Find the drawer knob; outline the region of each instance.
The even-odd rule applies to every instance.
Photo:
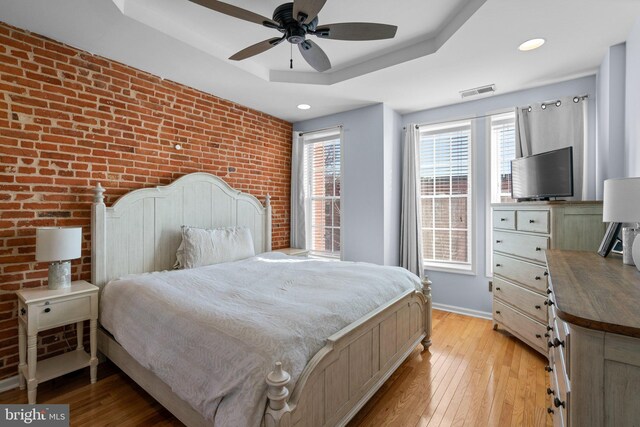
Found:
[[[507,218],[500,218],[501,223],[502,222],[507,221]]]
[[[535,276],[535,280],[541,280],[541,277],[539,276]]]
[[[547,288],[546,292],[548,296],[549,295],[552,293],[551,289]]]
[[[20,314],[24,316],[26,314],[26,310],[25,308],[21,308],[20,313]]]
[[[547,365],[548,366],[544,366],[546,367],[544,368],[546,372],[551,372],[553,371],[553,367],[552,369],[551,367]]]
[[[554,343],[554,347],[556,347],[560,346],[564,347],[564,341],[560,341],[558,338],[554,338],[553,345]]]
[[[52,309],[48,307],[44,309],[45,314],[46,313],[49,313],[51,310]]]
[[[497,314],[501,314],[501,311],[497,310],[496,313]]]
[[[500,287],[496,287],[496,290],[499,291],[502,289]]]
[[[535,223],[535,220],[534,219],[530,219],[529,222],[531,224]]]
[[[549,275],[548,271],[545,271],[544,274],[544,276],[548,276]]]
[[[496,240],[496,242],[497,244],[502,243],[502,240]]]
[[[547,338],[550,338],[550,334],[548,332],[543,335]]]
[[[535,250],[537,251],[541,251],[541,248],[540,247],[536,247]]]
[[[546,391],[548,395],[553,395],[555,394],[554,390],[550,389],[552,388],[547,388],[547,391]]]
[[[554,305],[554,302],[551,300],[549,299],[545,301],[544,304],[550,306]]]
[[[549,326],[548,324],[546,327],[547,331],[552,331],[553,329],[553,327]]]
[[[535,338],[539,338],[537,339],[541,338],[541,335],[539,334],[534,335],[537,337]]]
[[[560,400],[559,398],[555,397],[553,402],[555,407],[557,408],[562,407],[564,408],[565,406],[565,402]]]
[[[498,264],[497,262],[496,267],[500,267],[503,265],[499,263]]]
[[[547,411],[549,414],[554,414],[554,410],[550,407],[549,408],[548,406]]]
[[[554,343],[550,341],[548,341],[548,348],[550,348],[555,347]]]
[[[539,305],[535,305],[535,308],[538,310],[542,309],[541,308],[541,306]]]

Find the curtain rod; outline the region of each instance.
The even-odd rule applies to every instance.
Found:
[[[302,132],[298,132],[298,135],[301,136],[305,135],[305,134],[321,132],[329,130],[339,128],[337,129],[342,129],[343,127],[343,125],[339,124],[341,125],[337,125],[320,129],[311,131]]]
[[[417,130],[418,129],[423,126],[428,126],[448,123],[467,120],[478,119],[495,116],[497,115],[506,114],[506,111],[502,113],[485,114],[478,116],[471,116],[460,118],[453,119],[437,122],[432,122],[419,124],[415,125]],[[588,94],[578,96],[574,96],[573,99],[574,103],[577,103],[582,100],[589,98]],[[545,102],[541,105],[555,105],[559,100],[555,101]],[[406,126],[402,128],[406,131]]]

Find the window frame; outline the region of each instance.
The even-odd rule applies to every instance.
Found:
[[[489,113],[486,119],[486,128],[487,154],[486,167],[488,172],[486,175],[486,210],[485,233],[486,237],[485,242],[485,251],[486,255],[485,276],[490,279],[493,278],[493,240],[492,242],[493,228],[492,208],[493,200],[493,189],[492,185],[493,177],[494,154],[492,136],[492,127],[491,122],[496,117],[512,115],[514,119],[515,126],[516,114],[514,109],[505,109],[496,111]]]
[[[468,263],[463,263],[427,260],[423,258],[423,267],[425,270],[470,275],[477,275],[476,235],[477,231],[476,224],[477,215],[476,208],[476,191],[475,187],[476,179],[475,175],[476,167],[476,146],[475,141],[477,133],[477,120],[471,119],[464,119],[437,123],[420,125],[418,144],[418,156],[420,156],[421,131],[437,131],[468,126],[469,130],[469,169],[468,176],[469,184],[468,188],[470,193],[468,197],[467,238],[469,261]],[[422,199],[422,194],[420,197],[420,204]],[[422,245],[422,235],[420,241]]]
[[[304,202],[305,216],[305,234],[306,248],[311,256],[335,259],[342,259],[342,255],[344,250],[342,225],[343,221],[342,197],[344,170],[344,164],[343,145],[344,141],[342,127],[336,127],[314,132],[306,132],[301,136],[301,140],[303,153],[303,169],[305,168],[306,162],[304,151],[307,145],[335,140],[339,140],[340,160],[339,174],[340,176],[340,196],[335,196],[335,186],[333,196],[323,197],[308,195],[309,184],[304,179],[304,190],[305,198]],[[336,227],[332,225],[328,228],[339,230],[340,238],[340,251],[322,252],[313,250],[313,232],[312,205],[314,200],[330,200],[340,200],[340,226]]]

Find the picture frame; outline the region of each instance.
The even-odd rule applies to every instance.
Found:
[[[616,222],[611,222],[608,226],[602,241],[598,250],[598,254],[603,257],[607,257],[613,248],[616,242],[617,236],[618,236],[622,226],[622,223]]]

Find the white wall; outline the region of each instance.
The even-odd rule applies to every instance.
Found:
[[[626,46],[626,90],[625,113],[625,176],[629,177],[634,176],[640,176],[640,21],[638,19],[627,39]]]
[[[602,199],[604,179],[624,177],[625,162],[624,158],[625,140],[625,67],[626,45],[622,43],[609,48],[597,74],[597,149],[596,172],[596,199]]]
[[[474,139],[475,158],[473,164],[475,175],[473,186],[476,198],[476,228],[473,233],[475,250],[476,275],[468,275],[430,271],[428,274],[433,283],[432,290],[434,303],[460,307],[469,310],[478,311],[489,315],[491,311],[491,295],[488,290],[488,279],[486,275],[486,217],[490,201],[487,196],[488,158],[488,132],[485,119],[475,120]],[[507,94],[494,96],[474,101],[408,114],[402,117],[403,125],[410,123],[423,124],[465,118],[512,110],[515,106],[524,106],[532,103],[556,99],[560,97],[589,94],[587,153],[590,162],[594,167],[590,170],[595,170],[595,103],[596,84],[595,75],[565,82]],[[595,176],[586,184],[595,197]]]
[[[397,266],[400,262],[399,252],[400,240],[401,191],[402,179],[402,145],[401,116],[385,104],[384,109],[384,170],[383,174],[384,196],[384,264]]]

